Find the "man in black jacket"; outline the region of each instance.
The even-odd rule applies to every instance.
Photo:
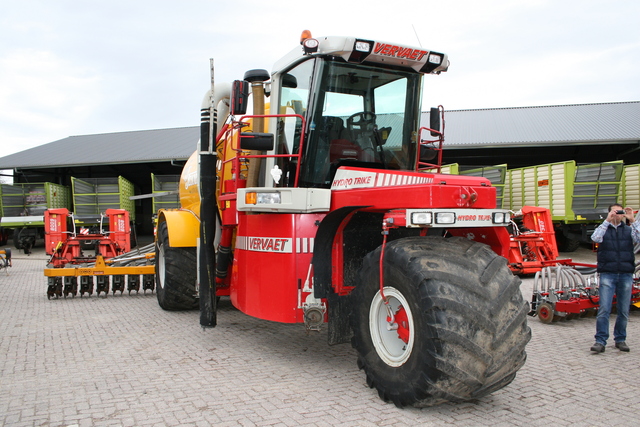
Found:
[[[596,324],[595,344],[591,348],[591,352],[600,353],[605,351],[606,342],[609,337],[609,321],[614,293],[616,296],[617,317],[614,328],[614,335],[615,347],[622,351],[628,352],[629,348],[626,342],[626,328],[628,320],[635,262],[634,244],[640,243],[640,224],[636,222],[631,207],[624,208],[618,204],[614,204],[609,207],[609,212],[607,218],[593,233],[591,239],[598,244],[597,261],[597,270],[599,274],[599,306]]]

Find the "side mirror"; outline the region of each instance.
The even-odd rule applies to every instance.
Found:
[[[274,135],[270,133],[264,133],[242,132],[240,139],[240,148],[243,150],[269,151],[274,149]]]
[[[249,82],[244,80],[235,80],[232,85],[231,104],[231,114],[236,115],[242,115],[246,114],[249,89]]]
[[[288,73],[287,73],[283,75],[282,74],[281,83],[282,87],[291,88],[297,88],[297,81],[296,77]]]
[[[438,153],[434,146],[432,145],[420,144],[419,156],[420,162],[424,163],[428,163],[435,159]]]
[[[440,114],[439,108],[433,107],[430,110],[430,129],[437,131],[437,132],[432,131],[430,132],[431,136],[439,136],[440,134],[441,129]]]

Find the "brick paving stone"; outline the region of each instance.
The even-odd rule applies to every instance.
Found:
[[[46,260],[42,249],[27,257],[14,250],[14,264],[8,275],[0,274],[0,411],[0,425],[21,426],[41,425],[56,426],[165,426],[169,425],[218,426],[258,425],[265,426],[331,425],[376,426],[573,426],[634,425],[637,418],[629,409],[640,405],[640,362],[640,311],[632,311],[628,331],[631,353],[620,353],[610,342],[604,354],[594,355],[589,351],[595,331],[594,317],[544,325],[536,318],[528,318],[532,333],[527,362],[509,386],[475,402],[420,408],[399,409],[379,399],[376,392],[366,386],[364,375],[356,366],[356,353],[349,345],[327,346],[325,332],[307,335],[301,325],[284,325],[251,318],[235,310],[226,298],[221,301],[217,328],[203,330],[198,323],[198,312],[165,312],[158,307],[155,294],[131,294],[46,300],[46,281],[42,273]],[[531,298],[533,277],[524,278],[521,287],[526,300]],[[582,248],[573,258],[583,262],[593,262],[594,254]]]

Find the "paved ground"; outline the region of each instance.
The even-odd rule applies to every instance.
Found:
[[[380,400],[375,392],[366,386],[363,374],[356,368],[355,353],[349,345],[326,346],[326,333],[306,335],[301,325],[282,325],[246,317],[222,300],[217,329],[201,330],[197,312],[169,313],[158,308],[155,294],[47,300],[45,279],[42,274],[45,257],[41,250],[29,257],[16,254],[8,276],[0,272],[0,425],[13,426],[142,426],[157,425],[232,426],[241,425],[276,426],[318,425],[385,426],[589,426],[636,425],[640,403],[640,311],[632,312],[629,328],[631,353],[620,353],[610,343],[604,354],[590,355],[596,320],[588,318],[546,325],[530,317],[533,338],[528,347],[528,361],[511,385],[477,402],[420,409],[399,409]],[[525,279],[522,286],[526,299],[530,298],[532,279]],[[585,248],[575,259],[590,261],[595,257]]]

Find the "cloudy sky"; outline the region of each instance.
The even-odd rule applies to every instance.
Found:
[[[202,0],[105,0],[0,0],[0,157],[73,135],[192,126],[198,125],[200,102],[209,85],[209,57],[215,58],[217,82],[242,78],[247,69],[262,68],[270,70],[275,61],[297,46],[302,29],[310,29],[315,36],[346,35],[413,45],[448,53],[452,65],[447,73],[426,78],[423,108],[441,104],[447,109],[463,109],[631,101],[640,101],[640,3],[636,0],[421,0],[312,1]]]

